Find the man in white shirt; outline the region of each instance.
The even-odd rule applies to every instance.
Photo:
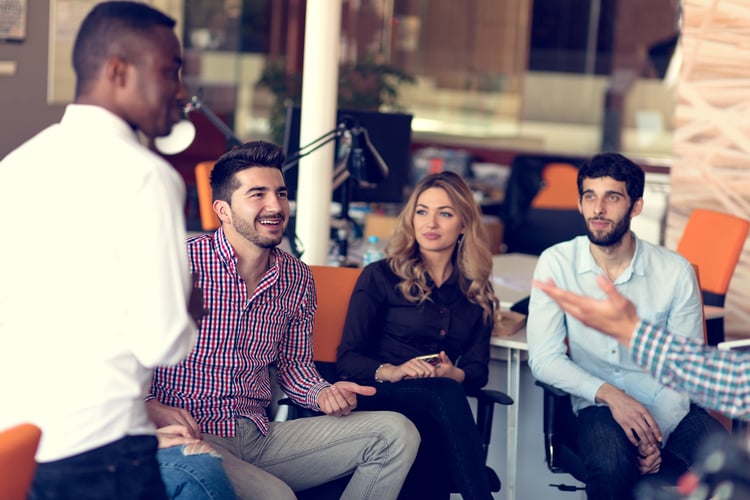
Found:
[[[573,317],[563,312],[554,301],[535,287],[531,294],[527,330],[531,369],[537,379],[571,393],[573,408],[577,415],[577,444],[586,466],[586,490],[590,499],[631,499],[633,487],[642,475],[659,473],[669,480],[677,477],[692,463],[698,443],[710,432],[719,431],[722,427],[701,408],[691,404],[688,396],[665,387],[633,363],[627,349],[602,333],[587,327]],[[639,239],[630,230],[630,220],[642,211],[645,176],[641,168],[622,155],[607,153],[595,156],[581,167],[578,175],[579,209],[585,220],[588,234],[549,248],[540,257],[534,276],[539,282],[551,279],[558,285],[576,293],[595,296],[602,295],[595,278],[600,274],[606,275],[621,293],[637,304],[641,316],[679,335],[691,338],[703,338],[702,306],[697,282],[691,264],[676,253]]]
[[[186,307],[192,287],[184,244],[184,184],[171,166],[141,144],[137,131],[150,138],[166,135],[181,116],[181,107],[187,96],[180,80],[181,49],[173,30],[175,21],[147,5],[131,2],[98,3],[83,21],[73,48],[73,63],[77,78],[75,103],[67,107],[61,121],[36,135],[0,161],[0,210],[5,235],[0,270],[0,429],[25,420],[42,428],[32,496],[42,498],[166,498],[155,456],[157,442],[143,403],[154,366],[178,363],[194,346],[195,326]]]

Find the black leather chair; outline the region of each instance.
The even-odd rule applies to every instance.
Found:
[[[546,383],[536,381],[536,385],[543,389],[543,422],[545,457],[548,468],[552,473],[566,473],[585,483],[585,467],[577,446],[576,418],[571,405],[571,399],[569,394]]]

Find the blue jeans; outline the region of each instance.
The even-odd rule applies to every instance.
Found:
[[[61,460],[38,464],[29,498],[33,500],[59,499],[82,500],[167,500],[156,457],[157,439],[152,436],[128,436],[107,445]]]
[[[191,454],[185,454],[186,445],[180,445],[158,450],[157,457],[159,463],[162,479],[166,487],[167,494],[170,499],[189,500],[232,500],[236,498],[230,482],[223,468],[221,457],[209,453]]]
[[[641,476],[638,470],[638,459],[637,448],[630,443],[622,429],[612,416],[608,406],[592,406],[579,411],[577,421],[578,447],[586,465],[586,489],[587,497],[593,499],[616,499],[629,500],[633,498],[633,488],[642,479],[656,480],[674,485],[678,477],[694,462],[695,454],[703,440],[714,432],[726,432],[722,425],[701,408],[691,403],[690,411],[671,434],[662,449],[662,463],[658,474],[645,476]]]
[[[404,485],[400,498],[405,499],[419,498],[448,499],[453,485],[457,488],[463,499],[491,499],[492,495],[486,470],[481,438],[462,386],[454,380],[443,377],[406,380],[394,383],[378,384],[375,396],[359,397],[357,410],[389,410],[401,413],[410,419],[418,429],[422,439],[417,457]]]

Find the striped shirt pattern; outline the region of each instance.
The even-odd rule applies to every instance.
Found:
[[[702,405],[719,411],[732,417],[750,420],[750,355],[736,351],[720,351],[699,341],[669,334],[663,329],[641,320],[631,342],[631,350],[634,361],[641,366],[646,367],[658,381],[677,390],[686,391],[694,401]]]
[[[156,369],[152,386],[152,394],[163,403],[188,410],[199,424],[202,432],[226,437],[235,435],[235,419],[250,418],[265,435],[269,431],[267,410],[272,398],[268,365],[276,364],[278,382],[286,394],[298,404],[318,410],[317,397],[320,391],[329,385],[319,375],[312,361],[312,327],[317,304],[312,274],[308,266],[280,249],[272,248],[269,268],[249,298],[245,281],[237,273],[237,259],[221,227],[214,234],[191,237],[187,243],[191,272],[197,275],[197,283],[204,291],[204,307],[210,311],[201,321],[196,346],[189,356],[177,366]]]

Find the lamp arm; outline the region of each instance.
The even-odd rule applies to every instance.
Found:
[[[186,111],[201,111],[206,117],[223,135],[227,142],[227,150],[242,144],[242,141],[234,135],[234,133],[217,115],[200,100],[198,95],[192,97],[186,106]]]
[[[325,133],[304,146],[300,147],[297,151],[291,153],[282,167],[282,172],[286,172],[300,161],[300,159],[308,155],[343,135],[347,128],[347,127],[344,123],[340,123],[333,129]]]

